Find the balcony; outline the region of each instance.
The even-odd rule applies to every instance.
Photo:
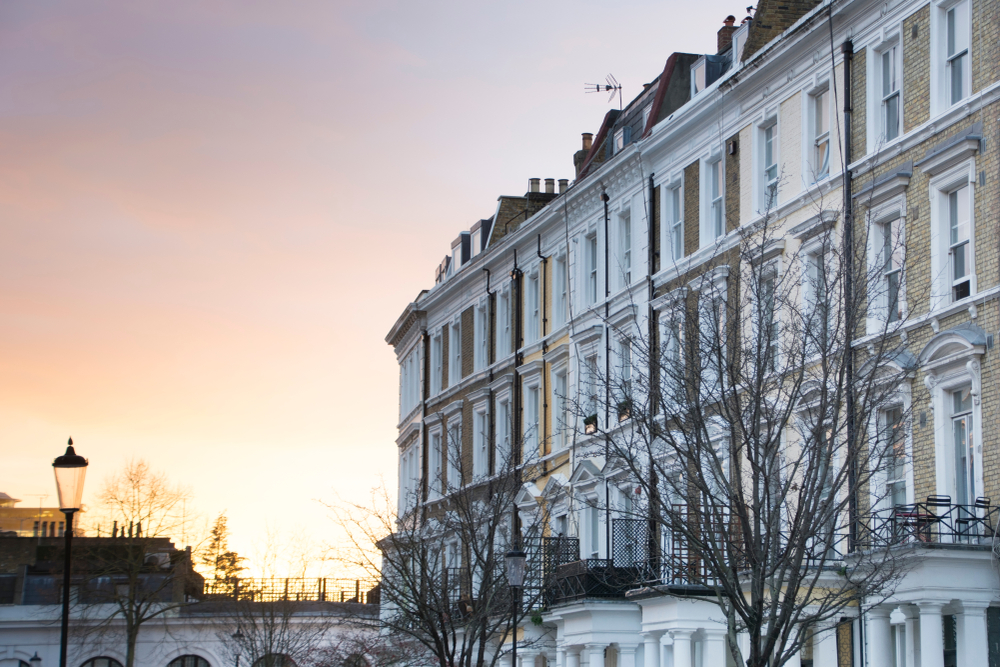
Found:
[[[300,602],[337,602],[367,604],[378,604],[378,586],[376,581],[326,578],[230,578],[232,579],[205,580],[204,600],[223,600],[257,602],[295,601]]]
[[[979,497],[973,505],[953,504],[949,496],[929,496],[926,502],[896,506],[891,509],[876,511],[863,518],[860,534],[860,547],[867,549],[877,549],[905,545],[936,547],[952,546],[981,547],[991,545],[996,533],[996,529],[1000,515],[1000,507],[991,506],[989,498]]]

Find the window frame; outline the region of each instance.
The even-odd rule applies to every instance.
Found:
[[[814,184],[829,178],[831,171],[832,134],[831,89],[829,81],[824,81],[807,95],[808,102],[807,143],[809,154],[807,162],[807,167],[809,175],[809,183]],[[825,132],[819,124],[825,113],[826,127]],[[825,145],[825,157],[821,158],[820,145]]]
[[[971,158],[932,178],[928,186],[931,209],[931,302],[931,313],[955,304],[967,302],[975,298],[978,292],[977,273],[975,202],[976,178],[975,159]],[[969,251],[966,261],[966,274],[969,292],[967,296],[956,298],[954,272],[953,243],[951,239],[951,195],[967,187],[968,207],[968,239],[966,243]]]
[[[754,176],[757,214],[761,216],[772,213],[778,205],[780,190],[780,146],[779,119],[776,112],[757,124],[756,132],[757,136]],[[768,133],[770,133],[770,147],[772,161],[768,163]]]
[[[555,255],[553,261],[553,308],[552,312],[553,330],[560,328],[568,322],[569,290],[569,264],[564,253]]]
[[[661,186],[661,191],[663,198],[661,209],[662,250],[661,257],[675,264],[684,258],[684,216],[683,179],[679,178],[673,182]]]
[[[459,314],[450,324],[448,334],[449,334],[448,387],[453,387],[461,383],[463,378],[462,369],[462,333],[461,318]]]
[[[973,21],[971,0],[945,0],[932,2],[930,43],[931,79],[931,117],[935,116],[967,101],[972,95],[972,25]],[[964,17],[955,34],[964,36],[964,49],[962,43],[955,44],[956,50],[951,52],[952,46],[949,31],[950,16],[957,16],[958,10],[964,10]],[[961,62],[961,95],[956,98],[954,91],[954,73],[956,60]]]
[[[476,305],[474,311],[473,361],[474,371],[478,372],[483,370],[489,366],[489,304],[487,298],[482,298]]]
[[[701,171],[702,212],[700,230],[700,247],[705,247],[716,243],[726,235],[725,186],[724,159],[720,151],[713,154],[702,160]]]

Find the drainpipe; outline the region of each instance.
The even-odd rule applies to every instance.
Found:
[[[847,336],[846,363],[846,434],[850,467],[848,472],[849,514],[849,552],[853,552],[858,547],[858,503],[857,474],[856,411],[854,387],[854,357],[853,339],[856,328],[856,311],[854,297],[854,243],[852,173],[849,167],[852,160],[852,98],[851,80],[854,49],[852,40],[848,39],[842,45],[844,77],[844,249],[846,268],[844,287],[844,302],[847,306],[845,320]],[[858,627],[860,660],[862,665],[866,665],[865,644],[865,617],[863,603],[860,608]]]
[[[522,298],[523,278],[523,272],[518,268],[517,259],[517,251],[515,247],[514,252],[514,267],[511,272],[511,277],[513,285],[512,296],[515,317],[513,337],[516,343],[515,366],[513,375],[512,410],[513,423],[512,428],[514,436],[511,440],[516,443],[512,458],[515,468],[516,482],[519,486],[521,482],[521,468],[523,447],[522,436],[523,432],[522,399],[521,376],[517,369],[523,364],[523,302]],[[513,518],[513,538],[515,548],[520,547],[520,521],[516,505],[512,508]]]
[[[541,292],[541,321],[542,329],[541,333],[543,352],[547,350],[547,344],[544,339],[547,333],[547,301],[546,296],[547,264],[548,258],[541,254],[541,234],[537,235],[537,255],[541,260],[539,288]],[[548,408],[546,375],[544,365],[541,376],[541,387],[540,391],[543,403],[540,417],[539,444],[543,442],[541,436],[547,432],[547,412]],[[543,450],[547,455],[547,442]]]
[[[605,395],[606,400],[605,411],[605,469],[610,457],[608,433],[610,426],[610,342],[611,331],[609,323],[610,315],[610,288],[609,277],[610,273],[609,254],[609,197],[605,190],[601,195],[601,201],[603,202],[605,251],[604,255],[605,265],[605,371]],[[606,472],[604,482],[605,490],[606,518],[606,554],[611,560],[611,517],[609,484]]]
[[[495,332],[496,328],[495,317],[495,297],[490,288],[491,273],[489,269],[484,267],[483,270],[486,274],[487,310],[487,325],[489,340],[486,352],[486,362],[489,369],[489,380],[490,386],[494,380],[493,367],[495,360]],[[496,474],[495,446],[495,411],[493,405],[493,393],[492,388],[488,387],[487,394],[488,418],[488,428],[490,449],[488,457],[488,469],[491,474]]]
[[[649,196],[649,207],[647,231],[648,258],[647,265],[648,299],[647,324],[647,337],[649,376],[653,381],[649,382],[650,397],[649,401],[650,423],[656,418],[655,408],[658,403],[656,393],[659,382],[654,380],[659,377],[658,365],[659,355],[653,353],[659,349],[656,343],[657,328],[653,303],[655,296],[655,285],[653,280],[656,252],[654,248],[655,212],[655,200],[656,192],[654,180],[655,173],[651,173],[648,180]],[[657,559],[653,562],[658,564],[659,554],[658,523],[658,482],[651,449],[649,465],[649,507],[650,511],[648,531],[648,557]]]

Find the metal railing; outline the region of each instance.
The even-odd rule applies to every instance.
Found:
[[[205,580],[204,594],[205,600],[233,600],[257,602],[296,601],[333,602],[368,604],[379,604],[378,584],[374,580],[322,578],[231,578],[233,579]]]
[[[967,545],[989,545],[993,542],[1000,513],[1000,507],[991,506],[989,498],[977,498],[974,505],[953,504],[949,496],[930,496],[926,502],[903,505],[870,513],[862,519],[859,540],[861,548],[876,549],[904,544]]]

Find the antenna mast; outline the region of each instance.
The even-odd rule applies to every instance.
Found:
[[[611,92],[607,102],[611,102],[617,92],[619,100],[619,108],[621,111],[623,107],[622,94],[622,86],[612,74],[608,74],[606,80],[606,84],[593,84],[589,83],[585,84],[585,93]]]

